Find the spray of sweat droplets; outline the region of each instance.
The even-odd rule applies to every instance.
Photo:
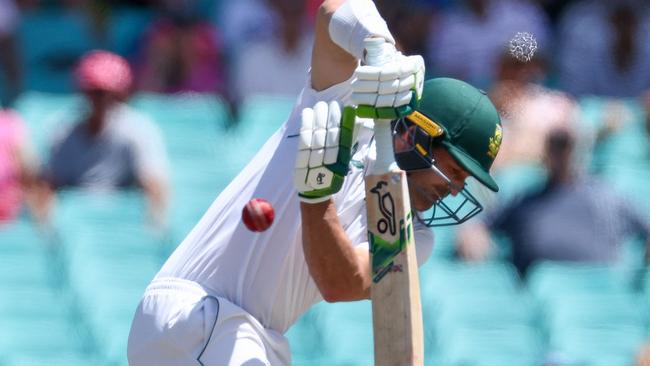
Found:
[[[531,60],[535,53],[537,49],[537,42],[535,38],[531,33],[525,32],[518,32],[510,41],[509,46],[509,50],[510,54],[520,61],[527,62]]]

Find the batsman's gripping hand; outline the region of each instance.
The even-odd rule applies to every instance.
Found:
[[[413,112],[421,99],[424,80],[425,66],[423,58],[419,55],[405,56],[396,51],[391,61],[381,66],[361,65],[355,70],[352,85],[352,101],[357,107],[357,116],[376,119],[389,119],[393,120],[401,118]]]
[[[302,120],[294,179],[294,183],[301,201],[308,203],[317,203],[326,201],[333,194],[340,190],[348,172],[352,146],[354,142],[355,120],[355,111],[353,107],[346,107],[342,110],[337,101],[328,103],[319,102],[312,108],[305,108],[302,112]]]

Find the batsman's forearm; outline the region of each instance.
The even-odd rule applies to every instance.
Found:
[[[357,60],[350,54],[334,43],[330,37],[329,30],[329,24],[332,16],[338,7],[340,7],[344,0],[326,0],[320,5],[316,19],[314,45],[312,50],[311,71],[311,81],[312,87],[316,90],[323,90],[348,79],[352,74],[357,65]]]
[[[317,204],[301,203],[301,208],[303,236],[303,250],[311,274],[324,299],[329,302],[344,301],[349,301],[369,298],[370,278],[368,267],[368,255],[366,250],[358,251],[353,248],[339,221],[334,203],[331,199],[325,202]]]

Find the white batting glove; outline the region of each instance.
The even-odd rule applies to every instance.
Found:
[[[339,191],[348,172],[352,146],[354,142],[355,116],[355,111],[353,107],[346,107],[342,110],[338,103],[334,101],[328,104],[321,101],[312,108],[303,109],[299,144],[294,177],[294,183],[300,198],[303,202],[312,203],[324,202],[333,194]]]
[[[413,112],[421,99],[424,80],[425,66],[423,58],[419,55],[405,56],[397,51],[390,62],[380,66],[361,65],[355,70],[352,85],[353,93],[351,97],[352,103],[357,104],[357,116],[368,118],[391,119],[399,119]]]

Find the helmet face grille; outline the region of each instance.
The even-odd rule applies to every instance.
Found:
[[[433,227],[457,225],[467,221],[481,212],[484,209],[477,199],[471,194],[466,187],[456,196],[448,196],[443,199],[436,202],[431,209],[424,212],[416,212],[415,215],[418,220],[427,227]]]

